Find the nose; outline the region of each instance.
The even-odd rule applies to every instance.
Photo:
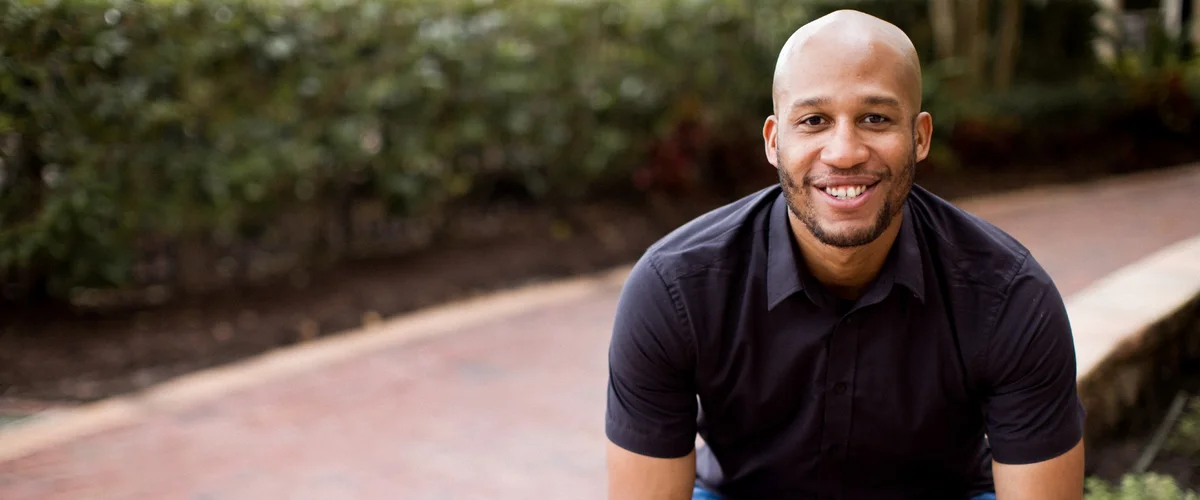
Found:
[[[868,160],[870,154],[869,150],[859,136],[859,132],[853,123],[844,122],[837,125],[828,141],[823,147],[820,158],[822,162],[832,167],[843,169],[849,169],[862,164]]]

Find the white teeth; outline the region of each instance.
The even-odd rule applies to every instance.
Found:
[[[867,186],[842,186],[838,187],[826,187],[824,191],[840,199],[849,199],[854,198],[862,194],[865,190]]]

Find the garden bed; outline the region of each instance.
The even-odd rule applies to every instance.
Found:
[[[1187,498],[1200,499],[1200,371],[1193,369],[1185,379],[1176,381],[1173,387],[1162,387],[1163,391],[1183,396],[1183,413],[1168,417],[1170,405],[1157,404],[1144,406],[1130,416],[1130,426],[1119,436],[1091,444],[1088,451],[1089,500],[1173,500]],[[1167,431],[1166,439],[1155,444],[1155,437],[1160,428]],[[1136,468],[1142,459],[1149,459],[1142,471]]]

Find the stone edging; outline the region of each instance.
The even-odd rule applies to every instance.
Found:
[[[550,283],[533,285],[471,299],[448,303],[383,321],[378,324],[271,351],[237,362],[185,375],[128,395],[115,397],[69,409],[48,411],[0,430],[0,462],[12,460],[52,446],[110,429],[135,423],[150,413],[174,411],[287,376],[343,361],[385,348],[436,336],[565,303],[621,286],[629,270],[629,265],[607,271]]]
[[[1200,360],[1200,235],[1165,248],[1109,275],[1067,299],[1067,307],[1074,333],[1078,364],[1078,380],[1080,396],[1088,412],[1086,431],[1089,442],[1107,436],[1123,422],[1133,409],[1170,399],[1174,394],[1162,394],[1161,386],[1179,378],[1186,363]]]

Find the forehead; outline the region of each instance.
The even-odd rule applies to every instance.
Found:
[[[813,38],[800,44],[788,55],[789,59],[777,76],[776,89],[780,103],[789,108],[795,102],[819,99],[829,102],[868,102],[870,97],[888,97],[900,102],[902,107],[910,109],[916,106],[919,89],[919,79],[906,55],[889,44],[870,40],[841,39],[827,40]]]

